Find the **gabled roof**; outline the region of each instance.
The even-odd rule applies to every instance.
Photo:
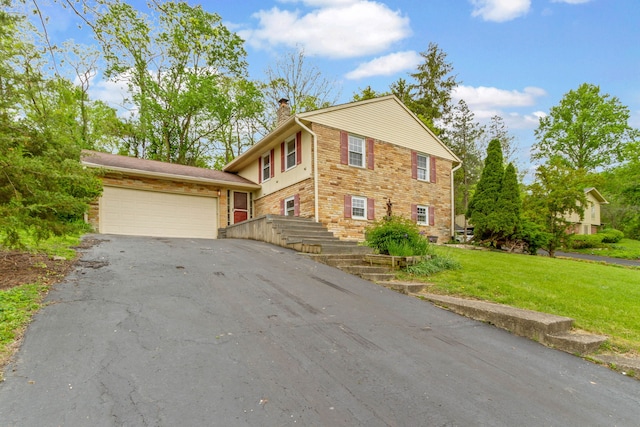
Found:
[[[595,187],[591,187],[584,190],[585,194],[591,194],[599,203],[604,204],[608,204],[608,202]]]
[[[382,97],[344,104],[298,114],[289,118],[251,148],[224,167],[224,171],[238,171],[256,159],[274,145],[301,128],[297,121],[307,125],[311,123],[315,123],[409,148],[416,151],[450,160],[455,164],[462,163],[455,154],[439,140],[433,132],[394,95],[389,95]]]
[[[81,163],[89,167],[102,168],[111,171],[124,173],[132,175],[204,183],[236,188],[253,189],[261,188],[259,185],[232,173],[196,167],[143,159],[87,150],[82,150]]]

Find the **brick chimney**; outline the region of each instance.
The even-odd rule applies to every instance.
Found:
[[[277,102],[279,103],[279,107],[277,113],[277,125],[279,125],[285,121],[290,117],[291,111],[289,104],[288,105],[289,100],[284,98],[282,98]]]

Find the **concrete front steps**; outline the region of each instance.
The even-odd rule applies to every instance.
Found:
[[[471,318],[489,323],[518,335],[532,339],[549,346],[574,354],[585,355],[594,352],[607,340],[606,336],[595,335],[576,331],[572,331],[573,319],[549,314],[515,308],[499,304],[420,292],[416,295],[437,305],[445,307],[454,312]]]
[[[334,236],[332,232],[328,231],[324,225],[307,218],[294,217],[290,216],[268,215],[267,222],[271,224],[275,233],[278,234],[285,247],[288,247],[299,252],[315,254],[357,254],[361,255],[368,254],[372,252],[371,248],[360,245],[355,241],[346,241]]]
[[[330,254],[322,253],[324,254],[308,255],[314,260],[339,269],[349,274],[355,275],[367,280],[374,282],[384,282],[395,279],[395,275],[390,268],[383,266],[372,264],[366,261],[367,254],[344,254],[336,253]]]

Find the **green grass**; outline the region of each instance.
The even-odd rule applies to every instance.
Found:
[[[32,238],[32,236],[26,233],[21,233],[21,237],[24,248],[25,251],[33,253],[44,253],[51,257],[56,256],[61,256],[68,260],[74,258],[76,253],[72,247],[77,246],[80,242],[81,234],[81,230],[79,229],[77,234],[60,236],[53,236],[46,240],[43,240],[38,242]],[[4,236],[0,232],[0,243]],[[3,249],[1,245],[0,249]]]
[[[24,328],[29,322],[32,316],[40,307],[41,303],[46,287],[39,284],[25,284],[8,290],[0,291],[0,361],[7,357],[12,349],[12,345]]]
[[[601,247],[586,249],[570,249],[566,251],[579,253],[597,255],[627,259],[640,259],[640,241],[624,238],[619,243],[611,244],[602,244]]]
[[[463,268],[456,270],[449,270],[427,277],[412,279],[427,281],[434,284],[430,292],[468,297],[500,303],[516,307],[575,318],[574,327],[610,337],[609,342],[616,352],[640,351],[640,269],[636,269],[571,260],[444,247],[438,249],[459,261]]]

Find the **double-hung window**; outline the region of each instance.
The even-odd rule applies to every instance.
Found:
[[[268,153],[262,156],[262,180],[263,182],[269,180],[271,177],[271,167],[272,169],[271,160],[271,155],[272,154]]]
[[[296,166],[296,139],[294,138],[285,143],[286,154],[286,170],[290,169]]]
[[[357,219],[367,219],[367,198],[363,197],[359,197],[353,196],[351,200],[352,206],[351,205],[352,214],[352,218]]]
[[[348,140],[348,157],[349,165],[354,166],[361,167],[365,167],[365,139],[357,136],[349,135]]]
[[[290,197],[284,200],[284,215],[289,216],[295,216],[295,197]]]
[[[428,181],[430,177],[429,168],[429,157],[421,154],[417,154],[417,179],[423,181]]]
[[[421,225],[427,225],[429,224],[429,220],[428,215],[429,214],[427,206],[418,205],[416,209],[417,216],[416,218],[416,222]]]

